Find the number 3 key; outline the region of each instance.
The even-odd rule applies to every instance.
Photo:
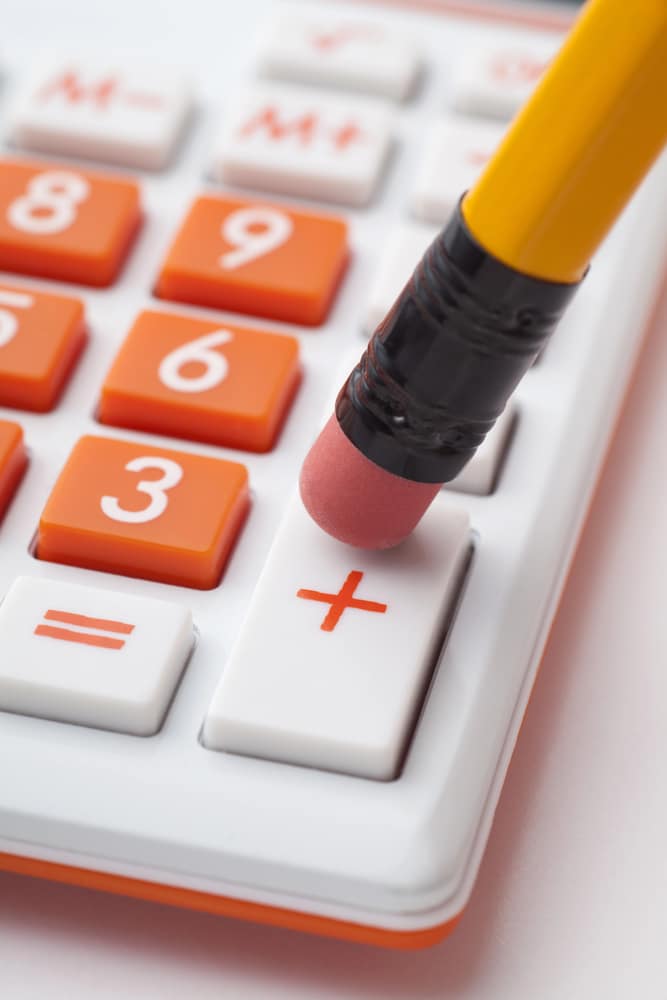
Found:
[[[248,509],[248,479],[246,467],[238,463],[102,437],[85,436],[76,444],[45,506],[39,524],[36,555],[40,559],[208,590],[218,583],[226,561]]]

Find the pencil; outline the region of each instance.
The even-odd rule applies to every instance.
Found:
[[[538,85],[479,178],[425,254],[338,395],[334,413],[307,456],[299,478],[302,499],[311,516],[327,532],[342,541],[365,548],[393,547],[411,532],[443,484],[454,478],[474,453],[553,330],[584,276],[594,253],[667,141],[667,0],[590,0]]]

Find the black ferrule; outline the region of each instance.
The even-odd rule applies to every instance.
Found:
[[[335,412],[342,431],[367,458],[391,473],[419,482],[448,482],[463,468],[499,416],[513,390],[549,338],[578,284],[562,284],[529,277],[500,262],[475,241],[465,223],[459,206],[445,228],[433,241],[385,319],[375,331],[363,356],[338,396]]]

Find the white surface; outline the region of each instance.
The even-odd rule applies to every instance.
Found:
[[[460,112],[504,119],[511,119],[528,97],[557,48],[551,39],[519,32],[501,41],[494,38],[471,46],[462,50],[455,70],[449,107]]]
[[[407,543],[388,553],[364,552],[336,543],[313,523],[297,496],[290,505],[253,596],[249,611],[211,704],[202,734],[207,747],[383,780],[395,778],[406,741],[442,640],[443,628],[461,582],[462,569],[470,543],[468,514],[452,506],[433,507]],[[374,602],[373,609],[345,606],[350,600]],[[351,573],[355,584],[348,597],[339,596]],[[305,596],[303,591],[331,597],[331,604]],[[362,665],[352,650],[368,650]]]
[[[420,60],[416,46],[409,38],[388,30],[376,20],[346,22],[344,18],[332,26],[331,18],[316,18],[309,13],[307,17],[279,17],[268,31],[266,41],[259,58],[259,71],[274,78],[298,82],[327,85],[400,100],[406,98],[414,88],[420,68]]]
[[[513,425],[517,415],[517,409],[511,398],[502,413],[474,455],[457,477],[445,485],[445,490],[482,495],[489,494],[497,480]]]
[[[437,227],[406,222],[392,227],[385,236],[379,258],[373,274],[370,291],[367,301],[362,331],[365,336],[370,336],[385,316],[410,277],[417,262],[439,231]]]
[[[138,735],[151,735],[158,730],[193,643],[192,616],[188,608],[174,604],[59,582],[23,577],[16,580],[0,605],[0,709]],[[115,644],[105,647],[81,642],[82,638]],[[71,615],[84,617],[80,622],[66,620]]]
[[[53,154],[97,158],[109,163],[149,169],[163,167],[170,158],[192,106],[190,86],[182,75],[169,68],[153,70],[140,65],[126,67],[110,66],[84,60],[62,58],[36,67],[23,86],[12,113],[8,139],[23,148]]]
[[[371,198],[378,184],[389,150],[391,138],[388,106],[379,101],[335,96],[316,90],[268,84],[243,93],[224,125],[213,155],[212,172],[214,177],[226,183],[353,206],[364,206]]]
[[[424,222],[444,225],[464,192],[468,190],[499,143],[505,130],[503,125],[485,120],[465,119],[461,117],[448,117],[436,121],[430,129],[415,182],[411,205],[414,216]]]
[[[639,397],[640,424],[603,499],[586,537],[594,539],[582,576],[572,575],[562,611],[561,644],[544,665],[548,686],[538,685],[522,735],[523,750],[502,800],[487,861],[468,913],[455,937],[425,956],[389,955],[183,913],[2,877],[3,932],[0,947],[5,988],[19,999],[45,995],[151,996],[310,997],[523,997],[660,996],[665,970],[662,928],[665,918],[662,861],[666,829],[659,762],[665,759],[664,620],[660,598],[666,585],[659,555],[667,543],[662,504],[666,469],[659,463],[666,413],[660,378],[667,365],[663,341],[655,342]],[[71,28],[104,34],[104,44],[146,44],[128,25],[140,12],[133,4],[122,21],[118,7],[95,13],[65,0],[56,7],[26,3],[14,15],[29,41],[37,14],[44,31],[66,43]],[[79,414],[91,397],[84,384],[94,362],[96,377],[114,352],[110,325],[127,323],[130,312],[117,303],[110,314],[101,297],[90,295],[98,336],[86,368],[68,396]],[[185,45],[184,18],[149,3],[141,8],[155,46],[176,35]],[[174,213],[162,231],[154,225],[135,258],[131,274],[152,274],[155,253],[176,223]],[[51,474],[42,459],[30,472],[35,501],[10,523],[24,531],[39,512],[38,496]],[[199,685],[191,673],[186,679],[173,726],[199,702],[192,696],[211,680],[206,658],[199,662]],[[254,463],[255,484],[265,490],[279,466]],[[267,545],[273,523],[266,506],[256,512],[255,525]],[[211,10],[193,2],[188,7],[188,25],[209,21]],[[200,39],[198,51],[215,58],[220,35],[213,32]],[[223,633],[238,607],[227,587]],[[397,172],[393,190],[401,192],[406,174]],[[348,298],[362,287],[359,278],[348,285]],[[245,578],[237,558],[232,579]],[[246,587],[257,568],[245,570]],[[312,373],[311,387],[325,384]],[[357,273],[365,275],[362,252]],[[190,787],[176,784],[183,795]]]

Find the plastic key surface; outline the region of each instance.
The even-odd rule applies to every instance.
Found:
[[[462,52],[454,73],[450,106],[460,112],[505,120],[512,118],[530,95],[561,41],[561,37],[523,33],[505,37],[491,38],[474,44]]]
[[[504,458],[506,454],[513,426],[517,416],[517,407],[511,398],[480,446],[467,464],[456,477],[444,486],[446,490],[486,496],[492,492],[499,475]]]
[[[153,169],[163,167],[171,157],[191,107],[190,87],[181,74],[172,70],[141,65],[129,66],[106,66],[95,61],[61,59],[46,65],[40,64],[23,87],[13,109],[10,136],[14,143],[27,149],[50,153],[95,158],[108,162],[132,167]]]
[[[248,509],[248,475],[243,464],[114,439],[86,436],[77,442],[48,499],[39,522],[36,555],[41,559],[208,590],[216,585]]]
[[[327,85],[400,100],[408,97],[413,90],[419,74],[421,61],[415,44],[403,34],[388,28],[379,20],[371,22],[339,20],[317,17],[281,16],[271,28],[259,57],[259,71],[269,77],[309,84]]]
[[[157,294],[164,298],[309,325],[321,324],[326,317],[348,260],[347,225],[342,219],[305,212],[287,206],[230,198],[203,196],[195,201],[174,240],[164,262],[157,284]]]
[[[464,193],[473,183],[501,140],[505,129],[504,125],[494,122],[451,117],[434,121],[429,129],[428,139],[417,174],[411,201],[413,214],[420,220],[440,225],[444,225]]]
[[[97,417],[102,422],[254,451],[265,451],[271,448],[296,390],[300,377],[298,341],[293,337],[234,326],[230,324],[153,311],[145,311],[138,316],[104,382]]]
[[[118,274],[140,222],[139,188],[133,181],[85,171],[69,165],[3,160],[0,164],[0,268],[14,272],[98,286],[109,285]]]
[[[192,617],[189,610],[174,603],[70,584],[60,580],[21,577],[16,580],[0,605],[0,710],[145,736],[157,732],[193,644]]]
[[[27,456],[24,444],[22,427],[11,421],[0,420],[0,519],[2,518],[20,482],[27,464]]]
[[[469,545],[468,515],[438,500],[413,535],[396,549],[379,553],[357,550],[334,541],[316,526],[296,497],[288,509],[255,591],[242,631],[225,667],[204,724],[203,737],[206,747],[384,780],[396,776],[415,717],[440,648],[446,623],[456,598]]]
[[[83,303],[78,299],[2,282],[0,286],[0,405],[35,411],[48,411],[53,407],[84,345],[86,338]]]
[[[371,335],[386,315],[411,275],[418,262],[439,231],[437,227],[414,223],[404,223],[388,230],[384,237],[383,244],[378,256],[377,270],[372,281],[363,321],[362,332],[367,335]]]
[[[214,152],[212,170],[215,178],[226,184],[235,184],[291,195],[357,206],[367,205],[378,185],[390,146],[390,120],[386,108],[379,102],[348,98],[276,86],[267,86],[249,91],[225,123]]]

